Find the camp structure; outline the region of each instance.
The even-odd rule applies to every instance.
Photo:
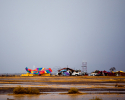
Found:
[[[27,73],[25,74],[21,74],[21,76],[33,76],[33,74]]]
[[[120,71],[113,72],[117,75],[115,76],[125,76],[125,72],[120,70]]]
[[[104,70],[105,71],[100,71],[94,76],[115,76],[115,73],[109,72],[108,72]]]
[[[72,74],[75,70],[72,69],[67,67],[68,68],[63,68],[59,70],[58,71],[57,75],[62,76],[71,76]]]
[[[50,74],[52,71],[52,69],[51,68],[45,69],[47,68],[37,68],[33,70],[26,67],[25,70],[29,73],[20,75],[23,76],[50,76]]]

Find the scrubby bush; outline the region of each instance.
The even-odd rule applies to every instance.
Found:
[[[27,94],[39,94],[39,90],[37,89],[32,89],[30,86],[26,91]]]
[[[80,93],[79,92],[77,88],[69,88],[71,89],[67,92],[70,94]]]
[[[89,100],[103,100],[98,97],[94,97],[96,98],[92,97],[94,98]]]
[[[30,87],[29,86],[26,90],[24,87],[19,86],[19,87],[14,88],[13,93],[18,94],[39,94],[40,93],[38,89],[34,89]]]
[[[24,87],[19,86],[15,88],[14,87],[13,93],[18,94],[22,94],[26,92],[26,89],[25,91]]]

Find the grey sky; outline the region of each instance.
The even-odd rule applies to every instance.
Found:
[[[125,0],[0,0],[0,73],[11,73],[26,72],[24,68],[26,67],[30,68],[37,67],[43,67],[47,68],[49,67],[55,70],[59,68],[68,67],[75,69],[81,69],[82,61],[87,61],[88,65],[88,73],[97,69],[100,70],[105,70],[109,71],[110,67],[116,67],[116,70],[121,70],[125,71]]]

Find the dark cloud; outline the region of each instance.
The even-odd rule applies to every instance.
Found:
[[[103,1],[97,0],[92,1],[80,0],[64,0],[60,1],[56,0],[47,1],[47,0],[34,1],[30,0],[25,1],[17,0],[19,1],[14,1],[0,1],[0,69],[1,67],[0,73],[4,73],[25,72],[25,68],[26,66],[30,68],[39,67],[43,67],[47,68],[49,67],[55,70],[59,68],[68,67],[75,69],[82,69],[82,60],[87,61],[88,67],[88,72],[96,70],[108,70],[112,67],[116,67],[116,70],[121,70],[125,71],[125,44],[124,46],[125,40],[125,10],[124,12],[125,6],[125,0],[107,0]]]

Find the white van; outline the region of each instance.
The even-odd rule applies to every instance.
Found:
[[[77,71],[75,71],[71,74],[74,76],[80,76],[81,74],[81,72]]]

